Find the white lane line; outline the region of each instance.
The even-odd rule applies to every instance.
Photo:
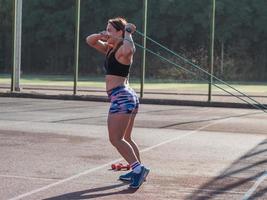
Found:
[[[35,177],[20,176],[12,175],[0,175],[0,177],[7,178],[11,178],[22,179],[35,180],[39,180],[54,181],[60,179],[58,178],[49,178]]]
[[[256,181],[252,187],[248,190],[242,199],[243,200],[248,200],[255,191],[260,184],[264,181],[267,176],[267,171],[265,171],[265,173],[263,175],[256,179]]]
[[[178,136],[173,138],[160,143],[144,149],[139,152],[144,152],[149,151],[158,147],[172,142],[183,138],[198,132],[201,131],[201,130],[206,128],[219,122],[213,122],[213,123],[203,126],[197,129],[191,131],[185,134],[181,135]],[[224,120],[226,120],[225,118]]]
[[[110,162],[102,165],[95,168],[89,169],[85,171],[72,176],[67,178],[45,186],[31,191],[20,195],[10,199],[8,200],[18,200],[36,193],[46,190],[50,188],[67,182],[82,176],[93,172],[111,165],[111,164],[122,161],[123,159],[121,158],[119,159],[117,159]],[[181,135],[152,146],[144,149],[139,152],[145,152],[153,149],[158,147],[172,142],[183,138],[191,135],[201,130],[218,123],[231,119],[231,117],[228,118],[216,121],[213,122],[207,125],[201,127],[197,129],[191,131],[185,134]]]
[[[85,171],[80,173],[67,178],[48,185],[31,191],[26,193],[10,199],[8,200],[17,200],[31,195],[48,189],[55,186],[59,185],[72,180],[82,176],[93,172],[106,167],[111,165],[113,163],[118,162],[122,160],[124,160],[120,158],[120,159],[115,160],[111,162],[104,164],[95,168],[89,169]]]

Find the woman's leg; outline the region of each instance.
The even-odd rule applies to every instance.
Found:
[[[109,138],[112,145],[116,147],[116,148],[126,161],[130,164],[132,164],[139,160],[135,153],[134,149],[129,142],[126,141],[124,137],[128,126],[130,123],[132,114],[120,114],[116,113],[114,114],[109,114],[108,119],[108,124]]]
[[[134,122],[136,115],[137,112],[134,112],[131,116],[127,127],[124,135],[124,139],[130,144],[134,151],[137,158],[140,163],[141,163],[140,155],[138,146],[137,145],[132,139],[131,135],[134,123]]]

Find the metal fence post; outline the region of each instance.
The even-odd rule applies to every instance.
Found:
[[[143,98],[144,94],[144,89],[145,77],[146,61],[146,43],[147,27],[147,8],[148,0],[143,0],[143,31],[144,35],[143,39],[142,43],[143,41],[143,47],[144,47],[142,56],[142,60],[141,75],[141,84],[140,93],[140,97]]]
[[[13,44],[12,67],[11,86],[11,92],[18,91],[20,91],[20,87],[21,63],[21,45],[22,25],[22,6],[23,0],[14,0],[13,3]]]
[[[80,24],[80,0],[76,0],[76,4],[75,23],[76,30],[75,31],[75,48],[74,63],[75,61],[74,70],[74,83],[73,94],[76,95],[77,93],[77,83],[78,79],[79,59],[79,46]]]
[[[213,78],[214,64],[214,41],[215,23],[215,1],[217,0],[211,0],[211,17],[210,34],[210,43],[209,56],[210,74],[209,88],[208,95],[208,101],[211,102],[211,101]]]

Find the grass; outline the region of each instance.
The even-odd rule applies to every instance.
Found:
[[[179,82],[175,80],[167,80],[151,79],[147,79],[144,87],[145,89],[162,90],[189,91],[195,92],[193,91],[200,91],[207,92],[208,88],[208,84],[201,82]],[[23,75],[21,78],[21,85],[38,86],[60,86],[73,87],[73,77],[65,75]],[[243,92],[252,93],[265,93],[267,96],[267,83],[255,82],[232,82],[230,85]],[[84,87],[105,88],[104,77],[79,77],[78,87]],[[6,84],[10,85],[11,80],[10,75],[0,75],[0,84]],[[132,87],[136,89],[140,89],[140,81],[137,79],[131,79],[130,82]],[[218,84],[220,87],[227,88],[228,91],[232,91],[228,87]],[[221,91],[221,90],[213,86],[213,91]]]

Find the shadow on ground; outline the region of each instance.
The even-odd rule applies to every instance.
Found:
[[[127,188],[123,188],[123,189],[118,191],[106,192],[109,190],[113,190],[113,189],[121,187],[127,185],[127,183],[121,183],[119,184],[113,185],[95,188],[90,189],[86,190],[78,191],[65,194],[57,196],[44,199],[42,200],[73,200],[92,199],[96,198],[95,199],[107,196],[122,194],[130,194],[136,192],[136,189]]]
[[[198,188],[193,194],[190,195],[185,199],[190,200],[199,200],[216,199],[225,197],[231,195],[241,195],[246,193],[254,184],[257,179],[267,172],[267,139],[260,143],[247,153],[236,161],[220,175]],[[254,198],[263,199],[267,199],[267,186],[262,184],[258,188],[252,195],[249,199],[256,199]]]

